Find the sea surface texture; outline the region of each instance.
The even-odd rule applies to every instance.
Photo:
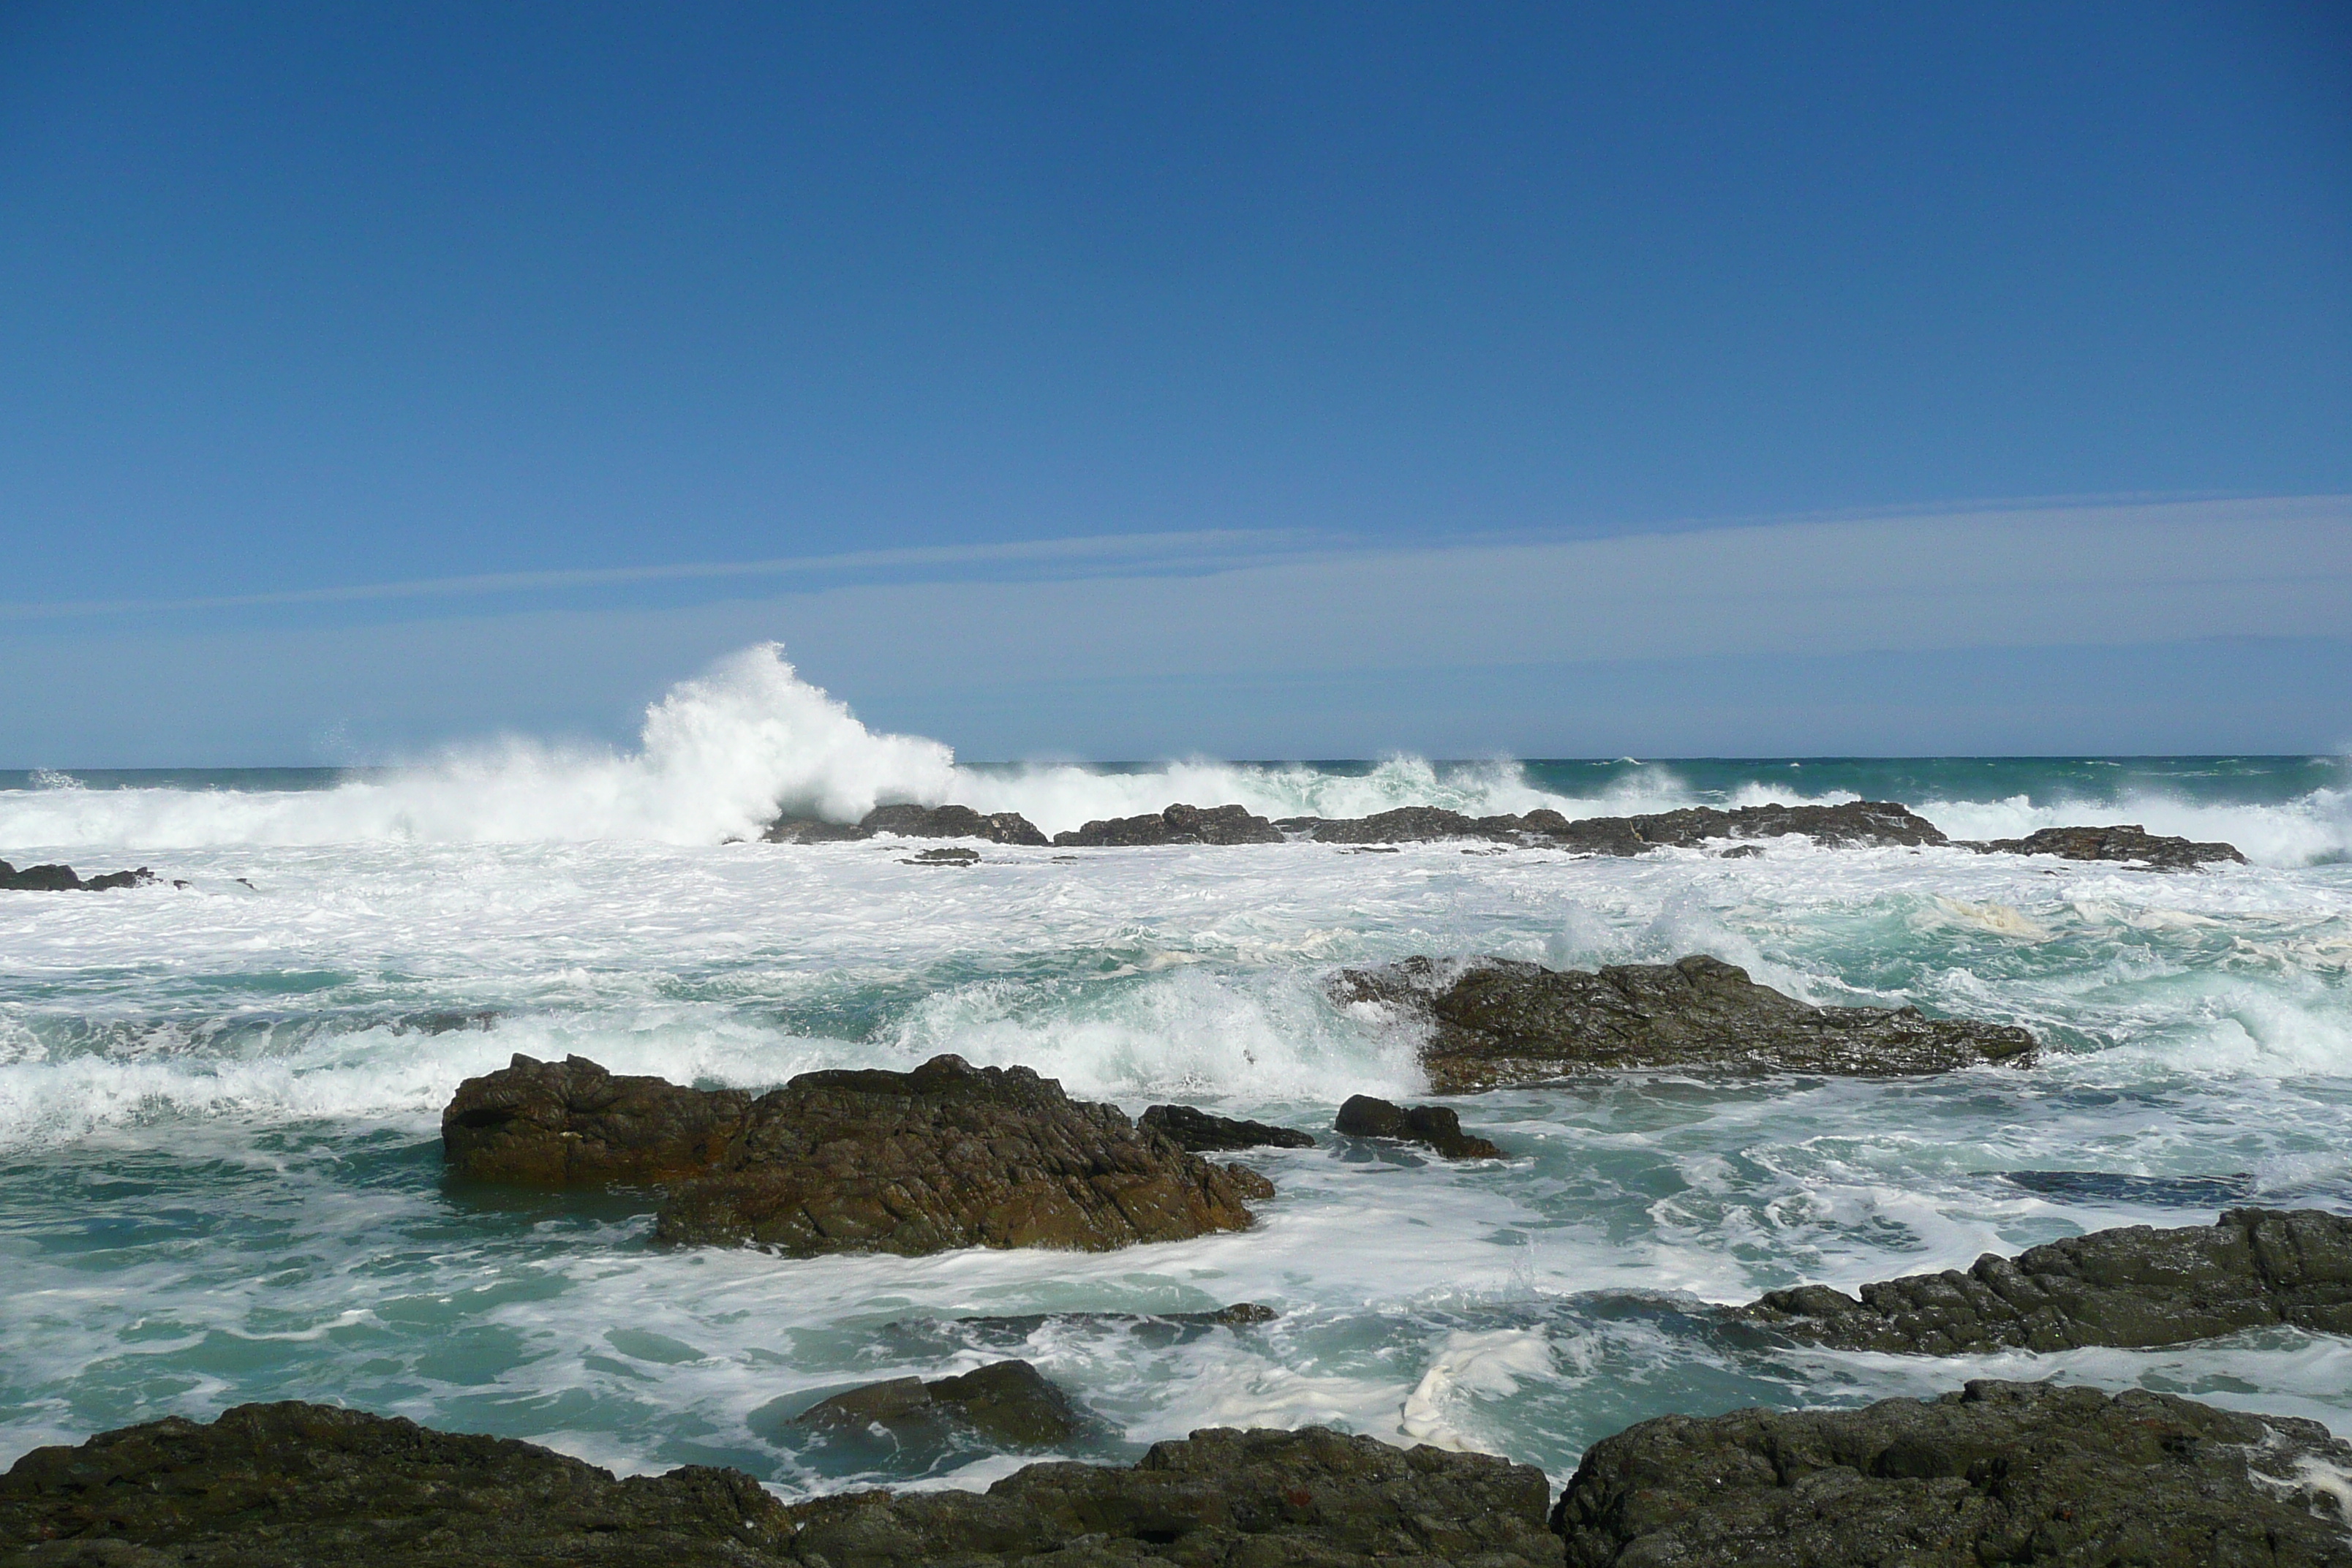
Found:
[[[105,894],[0,892],[0,1457],[146,1418],[298,1396],[539,1441],[625,1472],[728,1463],[795,1495],[863,1482],[980,1485],[1034,1457],[814,1441],[787,1418],[821,1395],[894,1375],[938,1377],[1019,1355],[1073,1393],[1097,1423],[1063,1453],[1111,1460],[1200,1426],[1307,1425],[1501,1453],[1564,1479],[1585,1447],[1645,1416],[1925,1394],[1986,1374],[2145,1387],[2352,1428],[2352,1346],[2286,1329],[2175,1349],[1922,1360],[1781,1348],[1721,1330],[1705,1309],[1804,1281],[1848,1287],[2113,1225],[2206,1223],[2234,1205],[2352,1205],[2352,781],[2341,758],[1981,759],[964,767],[935,742],[877,734],[759,648],[670,693],[625,755],[508,743],[393,771],[0,775],[0,858],[99,872],[150,865],[165,883]],[[1027,1067],[1131,1113],[1171,1100],[1318,1132],[1319,1146],[1241,1155],[1278,1186],[1253,1231],[1091,1256],[1024,1250],[788,1260],[751,1251],[653,1248],[650,1194],[515,1197],[445,1183],[437,1117],[457,1083],[520,1052],[709,1086],[768,1087],[820,1066],[909,1067],[939,1053]],[[1898,1081],[1633,1074],[1447,1100],[1507,1160],[1456,1164],[1329,1134],[1349,1095],[1423,1098],[1411,1026],[1333,1004],[1324,983],[1341,965],[1488,953],[1580,968],[1696,952],[1815,1003],[1894,1005],[2028,1026],[2045,1042],[2039,1065]],[[910,865],[903,840],[785,847],[746,841],[782,808],[845,818],[903,799],[1022,811],[1047,833],[1179,802],[1336,817],[1407,805],[1583,815],[1858,797],[1904,800],[1957,838],[2109,821],[2236,844],[2252,863],[2172,874],[1952,849],[1829,849],[1780,838],[1751,858],[1671,849],[1628,860],[1441,841],[1373,854],[1314,844],[1076,850],[988,847],[976,867]],[[1197,1312],[1248,1300],[1281,1315],[1230,1328],[1055,1314]]]

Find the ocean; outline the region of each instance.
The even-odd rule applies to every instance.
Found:
[[[1929,1394],[1988,1374],[2158,1389],[2352,1430],[2352,1346],[2284,1328],[2175,1349],[1919,1359],[1781,1347],[1727,1332],[1704,1309],[1801,1281],[1848,1287],[2119,1224],[2198,1224],[2235,1205],[2352,1205],[2352,770],[2341,757],[1360,761],[971,767],[931,740],[877,734],[762,647],[674,689],[627,753],[509,742],[386,769],[0,773],[0,857],[99,871],[151,865],[163,885],[101,894],[0,893],[0,1456],[152,1417],[299,1397],[540,1442],[626,1473],[695,1462],[740,1466],[792,1498],[857,1484],[978,1486],[1036,1457],[813,1447],[785,1418],[819,1395],[882,1378],[1027,1358],[1098,1417],[1067,1457],[1119,1461],[1199,1426],[1312,1425],[1508,1455],[1563,1480],[1588,1444],[1645,1416]],[[819,1066],[909,1067],[940,1052],[1035,1070],[1132,1113],[1170,1100],[1327,1133],[1318,1148],[1244,1154],[1279,1191],[1252,1231],[1097,1255],[1018,1251],[788,1260],[750,1251],[655,1250],[646,1194],[492,1194],[444,1183],[437,1115],[459,1081],[521,1052],[709,1086],[767,1087]],[[1326,996],[1333,970],[1424,952],[1586,967],[1706,952],[1811,1002],[1895,1005],[2029,1026],[2044,1041],[2038,1065],[1893,1081],[1632,1074],[1446,1100],[1509,1158],[1463,1165],[1327,1136],[1347,1096],[1423,1099],[1411,1035]],[[1902,800],[1958,838],[2116,820],[2238,846],[2252,864],[2169,874],[1945,848],[1829,849],[1783,838],[1749,859],[1666,849],[1633,860],[1432,842],[1373,855],[1312,844],[1075,850],[990,847],[973,868],[908,865],[901,840],[784,847],[751,841],[780,808],[849,818],[893,798],[1020,811],[1047,833],[1181,802],[1339,817],[1408,805],[1575,816],[1855,797]],[[1137,1326],[1129,1314],[1202,1311],[1246,1300],[1281,1314],[1265,1324]]]

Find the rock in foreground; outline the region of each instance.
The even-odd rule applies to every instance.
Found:
[[[467,1179],[551,1187],[611,1184],[668,1184],[688,1180],[712,1170],[742,1128],[754,1097],[743,1090],[697,1090],[652,1076],[615,1076],[593,1061],[574,1055],[557,1064],[517,1053],[507,1068],[462,1081],[441,1118],[446,1167]]]
[[[1166,1137],[1184,1150],[1193,1152],[1226,1152],[1263,1146],[1291,1148],[1314,1147],[1316,1141],[1309,1133],[1257,1121],[1219,1116],[1191,1107],[1169,1104],[1148,1107],[1139,1121],[1139,1129]]]
[[[2352,1332],[2352,1218],[2319,1211],[2230,1210],[2216,1225],[2159,1229],[2143,1226],[2109,1229],[2032,1247],[2011,1258],[1987,1253],[1968,1270],[1918,1275],[1863,1286],[1858,1299],[1820,1285],[1771,1292],[1735,1315],[1810,1342],[1847,1349],[1943,1355],[2015,1348],[2046,1352],[2081,1346],[2155,1347],[2278,1323],[2336,1334]]]
[[[1330,989],[1341,1004],[1377,1002],[1421,1017],[1431,1029],[1422,1058],[1434,1092],[1452,1093],[1551,1080],[1584,1071],[1645,1068],[1703,1068],[1888,1076],[1937,1072],[1987,1062],[2023,1063],[2034,1049],[2033,1037],[2022,1028],[1926,1016],[1915,1008],[1817,1007],[1751,981],[1744,970],[1705,955],[1691,955],[1668,965],[1608,965],[1596,973],[1550,970],[1533,963],[1488,958],[1457,968],[1419,956],[1382,969],[1340,972]]]
[[[148,868],[98,875],[86,879],[79,877],[68,864],[47,864],[17,868],[0,859],[0,891],[110,890],[153,884],[159,880]]]
[[[2021,838],[1988,841],[1967,841],[1964,846],[1985,853],[2002,852],[2022,855],[2050,855],[2071,860],[2136,863],[2160,869],[2186,869],[2210,863],[2246,863],[2244,856],[2232,846],[2220,842],[2193,842],[2184,837],[2147,834],[2140,824],[2045,828]]]
[[[1561,1544],[1545,1527],[1546,1481],[1540,1471],[1485,1455],[1399,1448],[1314,1427],[1297,1432],[1210,1429],[1157,1446],[1132,1469],[1064,1463],[1034,1464],[980,1493],[858,1491],[786,1508],[739,1470],[693,1468],[628,1480],[523,1442],[440,1434],[409,1423],[313,1405],[241,1405],[208,1426],[173,1419],[103,1435],[80,1447],[37,1449],[0,1480],[0,1542],[46,1543],[0,1562],[174,1568],[508,1568],[569,1563],[600,1568],[740,1568],[772,1563],[878,1568],[954,1563],[966,1568],[1164,1563],[1373,1568],[1374,1563],[1557,1568]]]
[[[1457,1112],[1449,1108],[1433,1106],[1403,1108],[1371,1096],[1356,1095],[1343,1104],[1335,1120],[1334,1130],[1346,1136],[1388,1139],[1420,1144],[1449,1160],[1504,1159],[1504,1152],[1491,1141],[1462,1131]]]
[[[1162,812],[1125,818],[1089,821],[1077,829],[1055,834],[1052,843],[1058,847],[1119,847],[1195,844],[1227,845],[1284,842],[1286,836],[1278,826],[1236,805],[1205,808],[1173,803]]]
[[[865,1436],[878,1428],[896,1443],[916,1447],[941,1444],[965,1433],[998,1449],[1044,1448],[1070,1440],[1087,1426],[1086,1417],[1065,1393],[1025,1361],[1009,1359],[959,1375],[926,1381],[912,1375],[861,1387],[817,1402],[793,1418],[793,1426]]]
[[[1980,1381],[1935,1401],[1892,1400],[1854,1411],[1741,1412],[1705,1420],[1674,1415],[1643,1422],[1590,1448],[1554,1512],[1570,1568],[1975,1568],[1992,1563],[2171,1568],[2346,1568],[2352,1548],[2334,1488],[2352,1463],[2352,1449],[2313,1421],[2235,1414],[2167,1394]]]

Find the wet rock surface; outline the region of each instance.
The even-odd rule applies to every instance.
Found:
[[[2032,1247],[2011,1258],[1987,1253],[1967,1271],[1948,1270],[1864,1285],[1858,1299],[1820,1285],[1771,1292],[1731,1316],[1809,1342],[1846,1349],[1946,1355],[2012,1348],[2048,1352],[2083,1346],[2155,1347],[2280,1323],[2330,1333],[2352,1333],[2352,1218],[2321,1211],[2245,1208],[2229,1211],[2213,1226],[2113,1228]]]
[[[104,891],[154,884],[160,879],[147,868],[102,874],[85,879],[79,877],[68,864],[45,864],[18,868],[0,859],[0,891]]]
[[[1077,829],[1055,835],[1052,843],[1059,847],[1126,847],[1181,844],[1229,845],[1284,842],[1286,836],[1278,826],[1236,805],[1202,808],[1175,803],[1162,812],[1123,818],[1089,821]]]
[[[765,842],[804,844],[865,840],[884,833],[910,837],[970,837],[1008,845],[1045,846],[1049,840],[1020,814],[1008,812],[983,814],[959,804],[930,807],[915,805],[894,805],[877,807],[854,825],[835,823],[802,816],[781,816],[761,835]]]
[[[314,1405],[242,1405],[207,1426],[175,1419],[103,1435],[79,1447],[35,1450],[0,1479],[0,1542],[39,1543],[28,1552],[0,1547],[0,1563],[153,1568],[309,1568],[319,1563],[501,1568],[562,1563],[671,1568],[786,1563],[838,1568],[952,1563],[972,1568],[1165,1563],[1369,1568],[1374,1563],[1518,1568],[1559,1563],[1560,1542],[1546,1527],[1547,1482],[1539,1470],[1484,1455],[1394,1447],[1313,1426],[1297,1432],[1209,1429],[1158,1446],[1130,1469],[1063,1462],[1031,1465],[981,1493],[863,1491],[782,1506],[740,1471],[695,1467],[628,1480],[521,1441],[445,1435],[400,1421]]]
[[[617,1076],[580,1057],[553,1064],[518,1055],[509,1068],[463,1082],[443,1116],[445,1154],[453,1173],[474,1179],[546,1186],[625,1183],[659,1184],[671,1189],[656,1217],[656,1239],[670,1245],[751,1243],[798,1257],[854,1250],[913,1255],[972,1246],[1102,1249],[1248,1226],[1246,1201],[1272,1196],[1271,1184],[1242,1166],[1216,1166],[1132,1125],[1116,1106],[1076,1101],[1027,1068],[977,1068],[947,1055],[909,1072],[827,1071],[803,1074],[767,1094],[684,1088],[656,1078]]]
[[[1067,1394],[1026,1361],[1008,1359],[958,1375],[927,1381],[910,1376],[872,1384],[822,1399],[793,1419],[797,1426],[870,1440],[878,1434],[894,1443],[912,1447],[944,1446],[965,1435],[993,1449],[1046,1448],[1071,1440],[1088,1426],[1087,1418]]]
[[[2231,1413],[2168,1394],[1979,1381],[1934,1401],[1892,1400],[1853,1411],[1744,1411],[1708,1419],[1670,1415],[1642,1423],[1590,1448],[1554,1511],[1570,1568],[1979,1568],[1987,1563],[2134,1565],[2137,1568],[2314,1568],[2352,1565],[2352,1540],[2327,1481],[2352,1468],[2352,1449],[2315,1422]]]
[[[1258,1121],[1218,1116],[1192,1107],[1172,1105],[1152,1105],[1142,1113],[1138,1124],[1141,1130],[1165,1137],[1191,1152],[1225,1152],[1265,1146],[1289,1148],[1314,1147],[1316,1141],[1310,1133]]]
[[[1449,1108],[1433,1106],[1404,1108],[1371,1096],[1357,1095],[1343,1103],[1335,1120],[1334,1130],[1346,1136],[1395,1140],[1424,1146],[1446,1159],[1504,1159],[1504,1151],[1488,1140],[1462,1131],[1457,1112]]]
[[[2001,852],[2022,855],[2050,855],[2075,861],[2106,861],[2142,864],[2158,869],[2186,869],[2214,863],[2246,864],[2244,856],[2232,846],[2219,842],[2193,842],[2184,837],[2147,834],[2140,824],[2045,828],[2021,838],[1984,841],[1961,841],[1963,847],[1987,853]]]
[[[1612,856],[1635,856],[1661,847],[1695,847],[1717,839],[1756,839],[1802,834],[1825,846],[1940,846],[1948,841],[1935,825],[1895,802],[1854,802],[1832,805],[1764,805],[1727,810],[1699,806],[1661,814],[1570,820],[1553,810],[1477,817],[1433,807],[1404,807],[1356,819],[1286,818],[1279,825],[1329,844],[1382,844],[1459,838],[1480,838]]]
[[[1454,967],[1420,956],[1378,970],[1341,971],[1329,984],[1340,1004],[1377,1003],[1422,1018],[1431,1031],[1422,1058],[1434,1091],[1444,1094],[1545,1081],[1591,1070],[1672,1068],[1891,1076],[1936,1072],[1987,1062],[2023,1063],[2034,1049],[2034,1038],[2022,1028],[1926,1016],[1914,1008],[1817,1007],[1753,982],[1742,969],[1705,955],[1691,955],[1672,964],[1606,966],[1597,972],[1555,971],[1527,963],[1489,958]]]
[[[982,858],[977,851],[959,847],[949,847],[920,851],[900,862],[907,865],[967,867],[978,864]]]
[[[436,1432],[405,1420],[291,1402],[238,1406],[207,1426],[173,1418],[103,1434],[79,1447],[35,1449],[0,1479],[0,1563],[160,1568],[168,1563],[273,1568],[337,1564],[499,1565],[573,1563],[628,1568],[717,1568],[783,1560],[794,1530],[788,1511],[745,1473],[697,1467],[628,1479],[525,1442]]]

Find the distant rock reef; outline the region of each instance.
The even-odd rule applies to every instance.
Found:
[[[442,1117],[448,1169],[469,1179],[541,1185],[639,1184],[667,1186],[654,1233],[661,1244],[751,1244],[793,1257],[862,1251],[917,1255],[965,1247],[1038,1247],[1096,1250],[1246,1228],[1253,1222],[1246,1202],[1273,1196],[1271,1184],[1244,1167],[1210,1164],[1159,1133],[1137,1129],[1116,1106],[1072,1101],[1056,1083],[1024,1068],[979,1068],[943,1055],[909,1072],[837,1070],[803,1073],[767,1094],[684,1088],[656,1078],[617,1076],[580,1057],[550,1063],[518,1055],[509,1068],[462,1083]]]
[[[1421,1058],[1433,1090],[1449,1094],[1543,1082],[1599,1069],[1698,1068],[1886,1076],[1925,1074],[1986,1063],[2023,1064],[2037,1047],[2033,1036],[2019,1026],[1928,1017],[1915,1008],[1816,1007],[1752,981],[1742,968],[1696,953],[1669,964],[1606,966],[1596,972],[1556,971],[1528,963],[1487,957],[1455,965],[1417,956],[1382,968],[1341,971],[1329,984],[1340,1005],[1376,1004],[1421,1021],[1428,1030]]]
[[[47,864],[17,868],[0,859],[0,891],[102,891],[156,884],[160,879],[147,868],[103,874],[85,879],[79,877],[68,864]]]
[[[800,816],[782,816],[762,833],[768,843],[813,843],[859,840],[885,834],[905,837],[971,838],[1001,844],[1061,847],[1125,847],[1181,845],[1241,845],[1304,840],[1344,847],[1466,839],[1616,857],[1638,856],[1661,847],[1696,848],[1730,840],[1733,853],[1752,852],[1757,841],[1800,835],[1825,847],[1944,847],[2176,869],[2245,860],[2232,846],[2148,834],[2138,825],[2047,828],[2022,838],[1989,841],[1954,840],[1899,802],[1853,802],[1830,805],[1767,805],[1729,809],[1690,807],[1665,813],[1571,820],[1551,809],[1475,817],[1439,807],[1408,806],[1347,820],[1299,816],[1271,821],[1236,804],[1203,808],[1178,803],[1157,814],[1095,821],[1049,837],[1017,813],[982,814],[965,806],[898,805],[878,807],[852,826]]]

